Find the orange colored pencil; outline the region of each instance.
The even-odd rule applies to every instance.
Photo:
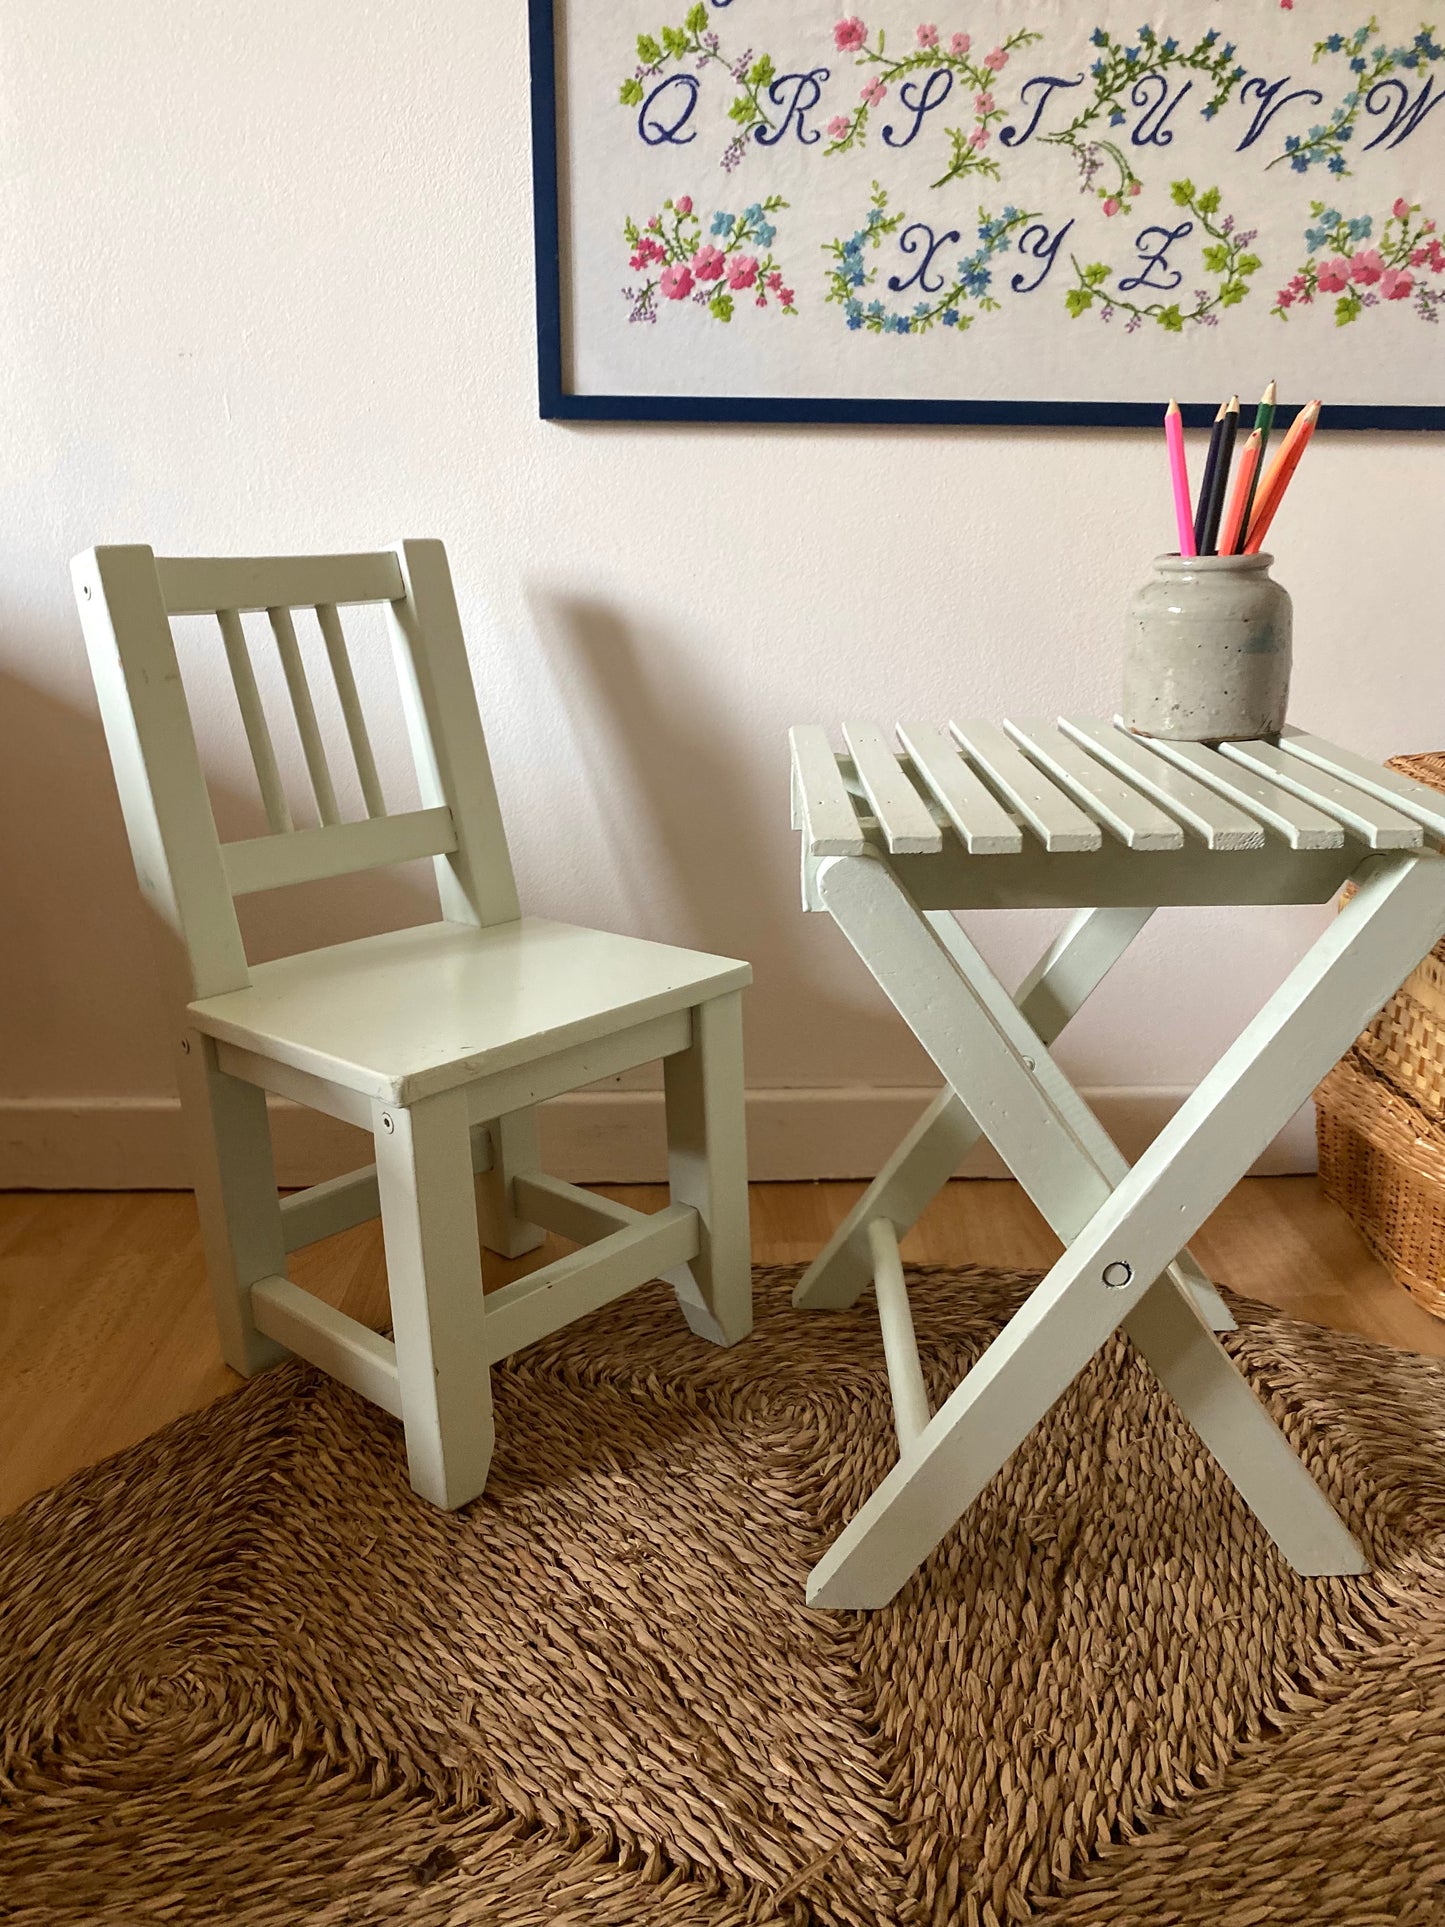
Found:
[[[1261,456],[1263,436],[1261,429],[1255,428],[1248,438],[1241,456],[1227,510],[1218,538],[1216,554],[1229,555],[1239,553],[1243,536],[1246,511],[1256,483]]]
[[[1244,553],[1257,553],[1317,423],[1321,403],[1318,399],[1309,403],[1294,420],[1257,493],[1244,548]]]

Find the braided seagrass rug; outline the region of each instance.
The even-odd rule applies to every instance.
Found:
[[[757,1334],[726,1354],[691,1338],[663,1287],[649,1288],[497,1371],[498,1449],[488,1493],[462,1515],[436,1513],[408,1492],[397,1426],[318,1374],[289,1365],[40,1498],[0,1527],[0,1920],[24,1927],[220,1922],[247,1927],[764,1927],[910,1927],[957,1922],[1198,1923],[1229,1927],[1445,1922],[1445,1365],[1303,1326],[1246,1303],[1229,1345],[1374,1557],[1365,1580],[1301,1580],[1288,1570],[1122,1340],[1110,1345],[890,1608],[874,1615],[811,1613],[802,1598],[807,1568],[892,1461],[890,1416],[872,1303],[845,1314],[795,1314],[783,1270],[760,1272]],[[987,1272],[915,1273],[914,1314],[936,1393],[953,1383],[1019,1301],[1029,1281]]]

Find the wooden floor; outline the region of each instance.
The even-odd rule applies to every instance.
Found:
[[[238,1386],[217,1353],[191,1197],[177,1193],[99,1194],[0,1194],[0,1515],[38,1491]],[[1445,1326],[1417,1307],[1372,1258],[1343,1214],[1323,1197],[1314,1178],[1249,1179],[1224,1203],[1193,1245],[1204,1266],[1220,1281],[1294,1315],[1405,1348],[1445,1356]],[[1045,1269],[1060,1247],[1017,1186],[1003,1181],[950,1184],[904,1246],[905,1258],[918,1263],[973,1263],[1018,1269]],[[753,1187],[754,1256],[761,1263],[803,1263],[811,1258],[862,1187],[852,1184],[759,1184]],[[379,1229],[369,1224],[292,1257],[295,1281],[379,1329],[388,1321]],[[550,1239],[548,1247],[515,1264],[487,1258],[487,1283],[497,1285],[546,1261],[564,1248]],[[660,1187],[618,1187],[608,1193],[647,1210],[666,1201]]]

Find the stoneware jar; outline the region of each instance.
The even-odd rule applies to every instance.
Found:
[[[1155,558],[1152,577],[1135,595],[1129,607],[1122,712],[1127,728],[1146,736],[1210,743],[1278,735],[1285,721],[1292,657],[1292,607],[1288,593],[1269,577],[1270,554],[1187,557],[1166,555]]]

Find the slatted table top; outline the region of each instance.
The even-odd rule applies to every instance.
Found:
[[[840,751],[820,725],[792,729],[794,824],[803,834],[806,857],[860,855],[881,846],[892,856],[1059,857],[1062,861],[1103,851],[1212,853],[1224,859],[1250,852],[1344,853],[1438,849],[1445,843],[1445,795],[1303,730],[1288,729],[1277,739],[1207,746],[1138,737],[1116,722],[1062,716],[1055,721],[953,721],[947,725],[844,723]]]

